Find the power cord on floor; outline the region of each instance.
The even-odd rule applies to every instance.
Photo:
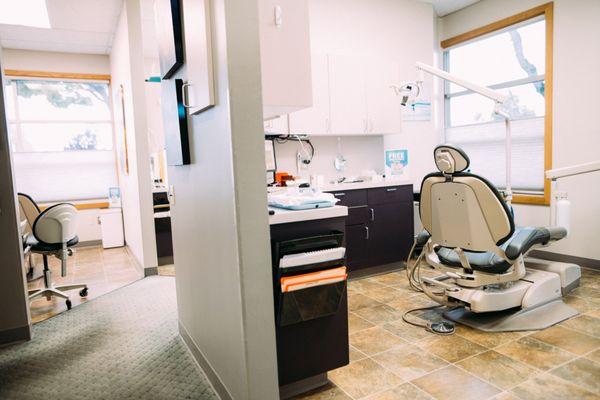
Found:
[[[422,328],[430,332],[441,335],[452,335],[455,331],[455,327],[454,323],[448,321],[434,322],[422,322],[412,321],[408,319],[409,315],[415,312],[433,310],[444,306],[440,304],[432,306],[414,308],[407,311],[403,314],[402,319],[405,322],[411,325]],[[418,292],[423,293],[422,283],[420,280],[420,265],[424,254],[423,250],[419,255],[415,261],[411,264],[411,260],[417,243],[416,239],[415,239],[408,256],[406,264],[406,271],[409,284],[411,289]]]

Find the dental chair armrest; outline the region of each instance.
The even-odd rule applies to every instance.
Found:
[[[419,233],[416,236],[415,240],[418,247],[421,247],[425,245],[431,236],[426,230],[424,230]]]
[[[548,227],[544,228],[547,229],[550,235],[550,240],[559,240],[567,236],[567,232],[566,228],[558,226],[554,226],[552,227]]]
[[[566,236],[566,229],[559,227],[540,228],[534,227],[520,227],[509,241],[504,252],[509,259],[514,260],[531,249],[535,245],[546,245],[551,241],[560,240]]]

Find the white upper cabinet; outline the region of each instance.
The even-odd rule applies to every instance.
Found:
[[[311,62],[308,5],[307,0],[259,0],[259,19],[262,83],[263,115],[265,119],[283,115],[312,106]]]
[[[264,126],[265,134],[269,134],[288,135],[288,115],[283,115],[285,116],[278,117],[264,121]]]
[[[329,87],[329,76],[328,55],[322,55],[312,54],[311,58],[312,68],[312,89],[313,103],[312,107],[289,114],[290,133],[299,134],[326,134],[330,133],[330,128]]]
[[[297,134],[328,135],[338,136],[349,135],[375,135],[401,133],[401,116],[400,101],[390,86],[399,83],[399,64],[395,61],[352,56],[324,55],[312,54],[313,107],[289,114],[290,133]]]
[[[375,134],[390,134],[399,133],[401,128],[401,107],[399,98],[390,87],[393,84],[398,84],[399,80],[399,66],[397,62],[385,60],[371,60],[366,67],[366,93],[367,115],[367,132]]]
[[[355,134],[365,134],[367,133],[365,69],[365,65],[362,59],[358,57],[338,56],[329,56],[329,63],[330,114],[331,124],[331,133],[338,135]]]

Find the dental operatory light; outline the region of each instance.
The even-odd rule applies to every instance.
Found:
[[[423,76],[425,72],[460,86],[475,93],[479,94],[494,101],[494,113],[504,118],[506,131],[505,145],[506,151],[506,188],[503,193],[506,200],[510,205],[512,199],[511,180],[511,143],[510,116],[501,109],[508,97],[494,90],[453,75],[447,72],[417,61],[416,66],[419,76],[417,80],[413,82],[390,86],[401,99],[401,106],[412,106],[420,94],[422,85],[424,80]]]
[[[0,0],[0,24],[17,25],[41,28],[51,28],[47,9],[46,0]]]
[[[395,94],[401,98],[401,106],[411,106],[419,96],[421,88],[421,84],[420,80],[415,82],[410,82],[404,83],[400,85],[391,85],[390,87],[394,90]]]

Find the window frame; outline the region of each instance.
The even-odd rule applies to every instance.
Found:
[[[109,96],[110,101],[109,105],[111,116],[111,127],[113,138],[113,153],[115,153],[115,169],[118,171],[115,142],[114,124],[114,120],[112,100],[112,94],[111,76],[107,74],[70,73],[41,71],[7,69],[5,69],[3,75],[16,79],[23,78],[21,79],[59,80],[82,81],[99,81],[108,84]],[[91,202],[82,201],[73,205],[79,210],[83,210],[99,208],[105,208],[109,206],[109,202]],[[45,209],[47,205],[40,205],[40,209]]]
[[[552,169],[552,164],[553,96],[553,2],[550,2],[472,30],[442,41],[440,45],[443,53],[444,68],[447,66],[448,58],[447,50],[453,47],[482,37],[506,29],[537,17],[543,16],[545,20],[545,39],[546,43],[545,56],[545,99],[544,134],[544,171]],[[550,180],[544,177],[544,187],[543,194],[513,193],[513,203],[518,204],[550,205]],[[449,86],[446,82],[444,88],[444,130],[448,124],[449,114],[449,101],[445,101]],[[538,77],[530,77],[522,80],[534,80]],[[453,97],[462,92],[452,93]]]

